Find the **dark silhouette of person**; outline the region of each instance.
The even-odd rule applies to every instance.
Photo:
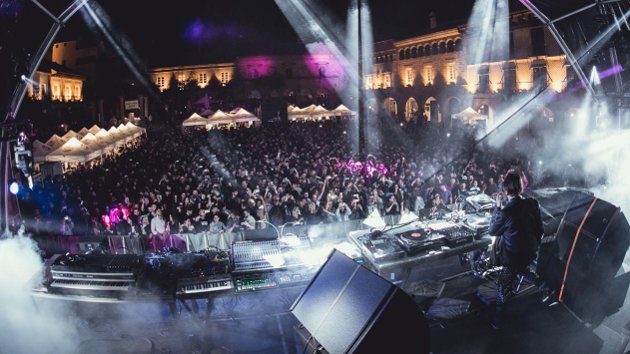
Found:
[[[500,245],[498,259],[503,267],[499,274],[495,312],[491,322],[493,328],[501,328],[502,314],[506,301],[513,293],[513,286],[518,274],[528,273],[528,267],[536,257],[539,245],[544,232],[542,220],[538,201],[532,198],[526,198],[521,195],[523,188],[523,182],[520,175],[516,173],[508,173],[502,185],[502,191],[496,197],[497,206],[492,218],[489,230],[490,235],[496,236],[495,245]]]

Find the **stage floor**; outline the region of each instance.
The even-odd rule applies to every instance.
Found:
[[[164,303],[127,303],[113,304],[91,303],[35,298],[36,308],[45,311],[52,306],[65,313],[59,325],[72,335],[67,342],[74,352],[95,354],[108,353],[237,353],[302,354],[306,344],[295,329],[299,324],[289,310],[290,306],[304,289],[305,285],[241,293],[230,293],[214,296],[210,302],[197,300],[197,311],[189,300],[185,305],[178,302],[174,312]],[[477,287],[486,281],[467,273],[446,281],[440,295],[440,299],[456,299],[470,302],[469,310],[456,318],[442,321],[430,320],[431,352],[435,354],[492,353],[620,354],[629,353],[624,328],[630,322],[630,305],[627,300],[623,307],[594,328],[584,325],[562,305],[548,307],[540,302],[542,294],[533,288],[512,299],[506,311],[504,326],[501,330],[493,330],[487,321],[492,308],[479,300],[475,294]],[[428,310],[436,298],[414,297],[419,306]],[[382,341],[395,340],[383,337]]]

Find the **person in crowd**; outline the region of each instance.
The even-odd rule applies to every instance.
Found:
[[[387,215],[400,214],[401,211],[399,203],[395,195],[394,196],[393,194],[389,196],[388,201],[388,205],[385,210],[385,214]]]
[[[215,214],[214,213],[212,222],[209,225],[209,229],[207,230],[211,233],[215,234],[220,233],[224,233],[226,230],[226,226],[221,220],[219,214]]]
[[[497,237],[495,243],[499,249],[499,260],[503,268],[499,275],[494,316],[491,320],[491,324],[495,330],[502,327],[502,315],[506,302],[513,294],[515,282],[518,274],[528,273],[527,268],[536,257],[538,249],[544,230],[538,201],[532,198],[526,198],[521,195],[523,188],[522,176],[514,172],[510,172],[504,177],[503,188],[505,194],[499,193],[496,198],[496,209],[492,217],[489,234]]]
[[[65,215],[62,219],[60,227],[60,234],[65,236],[69,236],[73,235],[73,232],[74,224],[71,218],[67,215]]]
[[[242,224],[241,216],[238,210],[233,210],[230,214],[227,221],[226,228],[226,232],[235,232],[244,230],[244,226]]]
[[[337,218],[337,221],[342,222],[350,220],[351,211],[348,207],[345,202],[344,203],[343,201],[339,203],[337,208],[335,214]]]
[[[480,193],[481,193],[481,189],[477,180],[476,179],[472,181],[470,186],[467,192],[468,195],[476,195]]]
[[[242,223],[241,223],[244,230],[252,230],[256,228],[256,220],[250,213],[249,209],[247,208],[243,208],[243,218]]]
[[[195,232],[202,232],[207,231],[209,226],[210,222],[208,219],[209,209],[208,211],[204,209],[199,209],[198,214],[194,219],[194,226]]]
[[[149,235],[149,241],[152,246],[152,250],[162,250],[165,246],[167,226],[166,221],[163,217],[161,208],[157,208],[155,211],[155,215],[151,221],[151,232]]]

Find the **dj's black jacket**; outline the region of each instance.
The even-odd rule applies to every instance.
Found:
[[[544,232],[542,220],[538,201],[531,198],[525,198],[519,195],[508,201],[502,209],[497,209],[493,214],[489,231],[489,235],[499,236],[503,238],[502,250],[504,261],[517,266],[526,266],[535,259],[539,244]]]

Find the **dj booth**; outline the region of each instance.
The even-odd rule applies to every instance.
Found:
[[[487,236],[485,232],[480,232],[468,226],[463,222],[436,219],[425,221],[417,221],[396,230],[382,233],[368,230],[360,230],[349,233],[348,238],[360,249],[365,261],[365,265],[376,273],[403,288],[409,285],[411,273],[415,270],[447,258],[462,255],[468,252],[487,250],[491,243],[491,238]]]
[[[414,271],[430,267],[441,260],[488,248],[492,240],[486,235],[491,213],[483,210],[466,211],[460,206],[452,211],[434,215],[430,218],[413,217],[411,222],[396,221],[381,229],[359,229],[363,224],[353,224],[351,229],[325,225],[309,227],[298,234],[286,234],[276,239],[245,240],[235,239],[223,245],[209,245],[197,251],[189,251],[192,239],[187,239],[185,250],[170,247],[156,252],[132,253],[119,253],[97,248],[77,253],[58,254],[48,261],[47,274],[41,287],[35,292],[38,296],[61,297],[83,301],[107,302],[119,300],[124,301],[153,298],[170,302],[194,298],[205,298],[219,294],[244,292],[308,284],[334,248],[339,250],[388,281],[405,289]]]

